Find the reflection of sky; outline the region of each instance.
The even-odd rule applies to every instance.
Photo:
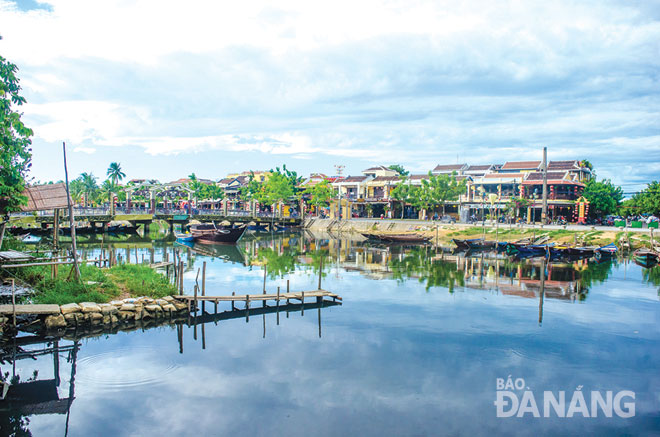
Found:
[[[643,283],[638,266],[615,266],[606,283],[593,285],[585,301],[573,303],[549,298],[544,301],[542,326],[538,326],[538,300],[470,289],[458,289],[452,295],[439,286],[428,291],[415,279],[399,283],[393,280],[370,280],[356,272],[330,271],[322,285],[344,297],[344,306],[324,309],[321,314],[323,337],[318,339],[317,310],[280,315],[280,326],[275,325],[275,314],[266,315],[266,338],[263,334],[262,315],[205,325],[206,350],[202,350],[200,327],[194,342],[192,328],[185,328],[184,355],[179,355],[176,329],[160,328],[84,341],[79,355],[76,382],[76,397],[70,417],[70,435],[219,435],[321,435],[574,434],[583,432],[605,434],[654,432],[660,425],[659,327],[660,305],[656,288]],[[528,386],[538,394],[545,390],[572,392],[580,384],[587,390],[632,390],[636,392],[636,418],[502,419],[495,418],[495,378],[524,377]],[[218,261],[208,262],[207,290],[261,291],[263,270]],[[35,435],[58,434],[64,427],[64,417],[32,416],[30,428]],[[317,278],[312,272],[301,270],[284,279],[268,280],[269,291],[291,279],[293,289],[315,289]],[[63,387],[68,387],[68,370],[62,370]],[[187,285],[192,285],[194,273],[186,274]],[[40,360],[46,371],[51,361],[46,358]],[[198,257],[195,268],[206,258]]]

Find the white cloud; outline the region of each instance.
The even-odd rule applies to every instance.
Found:
[[[660,26],[657,10],[627,3],[523,2],[378,1],[317,3],[300,1],[232,3],[201,1],[190,4],[159,0],[91,3],[83,0],[49,0],[52,9],[23,12],[6,0],[0,0],[3,55],[17,63],[29,103],[24,110],[38,140],[48,143],[65,139],[88,148],[114,146],[139,147],[151,156],[210,151],[253,152],[265,155],[323,159],[338,157],[360,161],[396,161],[423,171],[441,161],[499,162],[510,159],[538,157],[540,145],[549,145],[552,153],[590,159],[604,168],[612,163],[597,153],[603,143],[627,149],[641,142],[652,148],[660,132],[660,107],[656,79],[660,66],[657,48]],[[618,174],[621,182],[634,175]],[[624,156],[632,167],[635,156]]]

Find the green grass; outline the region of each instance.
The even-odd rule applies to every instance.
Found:
[[[9,274],[32,287],[36,292],[30,297],[34,303],[63,305],[69,303],[91,302],[104,303],[127,294],[132,297],[145,296],[157,298],[176,293],[176,288],[169,283],[168,279],[148,266],[142,265],[123,265],[115,266],[110,269],[101,269],[92,265],[80,265],[81,278],[79,282],[70,280],[71,265],[60,265],[57,279],[51,279],[51,266],[42,266],[26,267],[2,272],[6,275]],[[17,244],[8,241],[7,246],[20,250],[22,242]]]
[[[127,292],[132,296],[148,296],[156,298],[174,294],[177,292],[176,287],[170,283],[166,277],[158,273],[149,267],[140,265],[117,265],[108,270],[108,276],[123,289],[123,291]]]

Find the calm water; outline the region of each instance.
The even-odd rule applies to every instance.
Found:
[[[110,335],[81,341],[77,353],[64,350],[59,353],[59,382],[56,398],[76,397],[71,403],[59,400],[59,414],[52,414],[57,400],[35,408],[28,417],[0,410],[2,432],[19,421],[35,435],[65,435],[79,436],[98,435],[525,435],[541,434],[660,435],[660,266],[650,271],[629,262],[555,264],[548,266],[542,295],[540,286],[541,262],[514,262],[498,259],[437,254],[431,248],[377,247],[327,237],[297,234],[245,238],[236,248],[201,246],[220,258],[181,248],[193,264],[185,273],[185,290],[192,290],[198,267],[207,262],[207,295],[262,291],[264,258],[269,266],[267,289],[273,292],[290,280],[292,290],[316,289],[318,281],[318,259],[325,253],[323,288],[343,296],[343,305],[281,314],[278,326],[275,314],[255,315],[205,324],[203,329],[183,326],[181,345],[176,326]],[[634,402],[634,417],[605,417],[601,408],[596,418],[585,418],[578,399],[571,417],[544,416],[543,392],[566,392],[565,413],[579,386],[591,415],[590,392],[634,392],[635,399],[625,398],[614,407]],[[497,378],[520,378],[533,394],[541,417],[497,417]],[[27,359],[2,364],[2,371],[26,379],[52,380],[55,372],[53,354]],[[135,242],[114,244],[119,252],[156,261],[172,250],[172,242]],[[91,256],[98,255],[98,243],[84,246]],[[522,401],[523,391],[511,391]],[[60,348],[74,343],[60,340]],[[229,310],[227,302],[219,310]]]

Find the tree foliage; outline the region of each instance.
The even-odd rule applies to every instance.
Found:
[[[635,195],[630,199],[625,202],[625,205],[631,213],[640,214],[649,214],[660,215],[660,183],[657,181],[652,181],[645,189]]]
[[[409,176],[410,172],[406,170],[405,170],[403,166],[398,164],[393,164],[395,165],[390,165],[388,168],[392,170],[397,172],[400,176]]]
[[[112,181],[113,185],[117,185],[117,183],[123,179],[126,175],[122,170],[120,164],[116,162],[112,162],[109,166],[107,170],[107,175]]]
[[[0,152],[0,214],[6,215],[7,213],[19,210],[21,205],[26,204],[27,198],[21,194],[25,188],[25,179],[31,165],[31,138],[33,131],[25,126],[21,120],[22,113],[16,111],[16,107],[20,106],[26,102],[25,98],[20,95],[21,88],[16,73],[18,69],[16,65],[8,61],[0,55],[0,134],[2,145]]]
[[[585,183],[585,188],[582,194],[590,203],[589,213],[593,216],[601,216],[611,214],[615,214],[621,205],[623,197],[623,191],[621,187],[613,185],[609,179],[604,179],[598,182],[595,177]]]
[[[310,198],[310,204],[317,208],[321,207],[325,207],[329,205],[329,201],[333,198],[335,194],[333,188],[327,180],[324,180],[319,183],[310,187],[306,188],[303,194],[309,194]]]

